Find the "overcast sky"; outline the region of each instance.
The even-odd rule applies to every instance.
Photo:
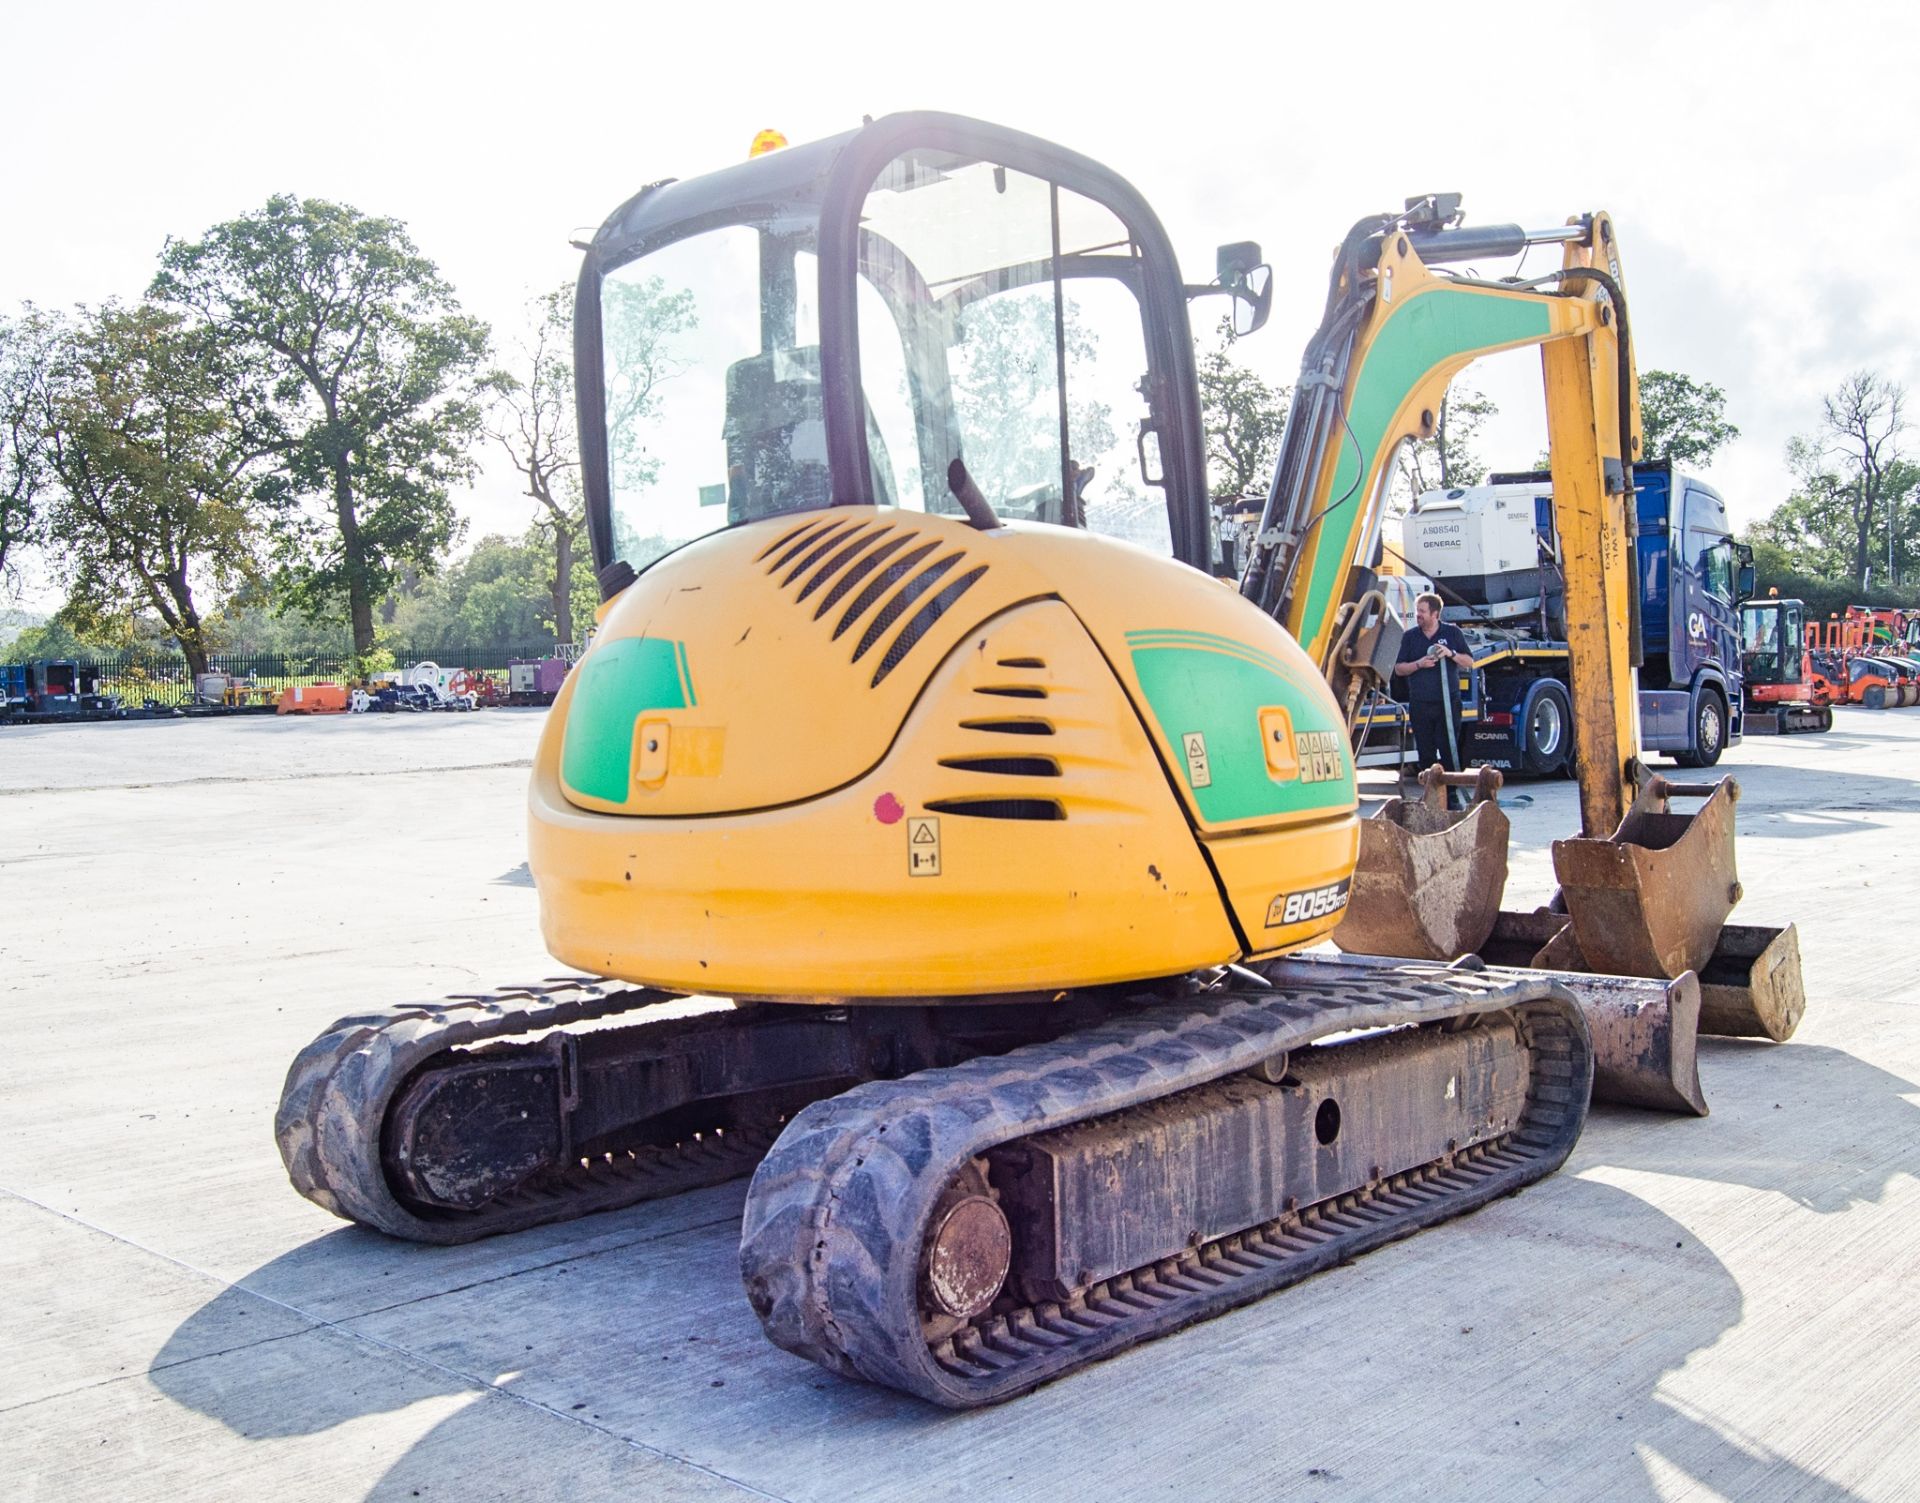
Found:
[[[140,294],[166,236],[191,237],[281,191],[328,197],[405,221],[472,310],[510,333],[529,295],[572,276],[578,260],[567,243],[646,182],[737,162],[762,125],[808,140],[896,109],[949,109],[1023,128],[1103,159],[1153,201],[1193,281],[1210,276],[1218,242],[1258,238],[1279,282],[1271,324],[1239,350],[1263,375],[1289,383],[1321,306],[1331,250],[1349,223],[1422,191],[1463,191],[1470,220],[1548,225],[1602,206],[1617,218],[1641,368],[1673,368],[1723,385],[1742,436],[1708,472],[1744,524],[1785,497],[1784,443],[1814,425],[1820,395],[1851,370],[1870,366],[1920,391],[1920,319],[1907,286],[1920,255],[1920,109],[1913,84],[1920,20],[1903,4],[1614,4],[1578,9],[1375,4],[1349,7],[742,4],[496,5],[387,3],[110,5],[73,0],[12,11],[0,124],[10,166],[0,250],[0,301],[58,306]],[[1484,456],[1496,466],[1528,464],[1541,446],[1537,357],[1523,355],[1476,375],[1504,409]],[[523,528],[531,508],[504,476],[485,478],[461,504],[477,533]]]

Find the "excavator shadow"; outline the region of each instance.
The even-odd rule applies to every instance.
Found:
[[[373,1497],[492,1495],[729,1495],[724,1478],[784,1499],[978,1496],[1019,1472],[1026,1496],[1233,1488],[1274,1496],[1338,1480],[1342,1497],[1402,1497],[1416,1479],[1438,1496],[1587,1494],[1654,1499],[1681,1473],[1726,1496],[1850,1497],[1792,1459],[1792,1434],[1758,1438],[1674,1376],[1741,1326],[1749,1299],[1700,1232],[1605,1178],[1613,1171],[1645,1171],[1781,1193],[1787,1222],[1879,1200],[1892,1176],[1919,1159],[1920,1111],[1901,1098],[1913,1085],[1835,1048],[1702,1041],[1707,1080],[1739,1074],[1741,1089],[1718,1092],[1714,1117],[1692,1122],[1601,1108],[1565,1171],[1521,1194],[1268,1299],[995,1408],[950,1415],[893,1392],[833,1378],[767,1344],[739,1289],[737,1241],[742,1184],[698,1192],[701,1211],[662,1231],[669,1201],[456,1250],[407,1247],[356,1228],[333,1232],[267,1263],[184,1322],[151,1364],[149,1377],[171,1400],[253,1441],[330,1432],[382,1414],[423,1428],[370,1491]],[[296,1335],[258,1344],[242,1380],[230,1352],[201,1357],[243,1304],[266,1298],[291,1311],[333,1311]],[[1179,1440],[1141,1419],[1143,1395],[1179,1393]],[[363,1266],[369,1285],[347,1314],[339,1292]],[[435,1423],[404,1413],[429,1403],[458,1405]]]
[[[1595,1107],[1570,1164],[1576,1170],[1596,1164],[1778,1192],[1803,1209],[1827,1216],[1881,1200],[1894,1173],[1911,1173],[1920,1160],[1920,1109],[1903,1097],[1920,1094],[1920,1084],[1879,1068],[1843,1050],[1816,1044],[1702,1036],[1698,1042],[1699,1073],[1713,1110],[1713,1130],[1693,1133],[1684,1125],[1619,1108]]]

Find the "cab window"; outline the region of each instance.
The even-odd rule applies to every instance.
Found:
[[[917,148],[895,159],[878,175],[862,207],[857,317],[867,439],[877,482],[902,504],[957,513],[948,478],[956,458],[1002,519],[1093,529],[1171,554],[1165,494],[1141,474],[1135,438],[1148,416],[1148,360],[1139,287],[1139,251],[1124,223],[1108,207],[1039,177],[996,163]]]

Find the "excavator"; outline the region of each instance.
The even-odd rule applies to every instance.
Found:
[[[1362,824],[1346,709],[1387,626],[1364,584],[1385,451],[1431,428],[1440,385],[1470,349],[1543,345],[1561,525],[1594,545],[1568,551],[1583,815],[1589,835],[1688,823],[1635,798],[1622,475],[1637,427],[1616,247],[1604,214],[1524,240],[1562,246],[1565,270],[1533,287],[1480,286],[1426,269],[1492,253],[1436,202],[1366,223],[1346,239],[1253,556],[1236,580],[1210,513],[1189,304],[1222,298],[1246,333],[1266,318],[1272,278],[1252,244],[1223,247],[1213,282],[1189,285],[1149,204],[1109,168],[1041,139],[958,116],[911,112],[636,194],[585,245],[575,313],[578,412],[589,530],[603,596],[595,641],[558,695],[533,763],[527,822],[546,946],[579,976],[343,1018],[294,1060],[275,1127],[295,1187],[333,1213],[401,1238],[454,1244],[750,1175],[739,1252],[746,1295],[771,1340],[832,1370],[960,1409],[999,1401],[1533,1183],[1564,1162],[1585,1121],[1606,999],[1675,982],[1599,974],[1605,954],[1557,970],[1360,955],[1288,959],[1339,930],[1354,893]],[[1598,841],[1631,863],[1660,841]],[[1578,891],[1559,927],[1591,915]]]

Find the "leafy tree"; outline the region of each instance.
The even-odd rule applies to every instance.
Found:
[[[232,409],[226,394],[235,382],[229,355],[205,327],[191,326],[179,315],[148,304],[129,309],[109,305],[83,320],[62,349],[46,387],[46,464],[56,484],[45,530],[69,589],[64,615],[82,635],[131,642],[141,611],[155,612],[196,673],[205,672],[211,640],[199,591],[224,590],[256,575],[260,528],[251,493],[251,473],[265,453],[262,435]]]
[[[549,538],[553,568],[546,583],[551,609],[551,628],[558,642],[575,640],[572,589],[575,553],[585,534],[584,502],[579,483],[579,456],[574,414],[573,368],[569,359],[574,289],[569,283],[533,301],[531,334],[518,343],[518,372],[497,371],[489,378],[496,394],[487,432],[506,450],[537,507],[535,529]],[[617,393],[625,404],[633,404],[634,392],[623,382]],[[654,377],[649,376],[638,401],[649,402]],[[629,370],[629,380],[644,379],[639,372]],[[630,425],[621,427],[623,440],[631,433]],[[657,373],[659,360],[647,362]]]
[[[11,579],[11,557],[18,548],[35,540],[37,532],[37,503],[48,482],[46,414],[46,386],[53,353],[60,334],[60,321],[28,304],[17,319],[0,318],[0,581]]]
[[[1884,512],[1890,565],[1898,555],[1900,509],[1904,496],[1913,490],[1914,468],[1902,460],[1901,441],[1905,428],[1903,387],[1874,372],[1862,370],[1851,375],[1823,399],[1821,425],[1813,434],[1794,438],[1788,445],[1788,461],[1801,485],[1796,499],[1805,498],[1805,520],[1835,518],[1842,507],[1850,523],[1850,577],[1863,590],[1869,587],[1875,520]]]
[[[1753,539],[1776,547],[1794,572],[1816,577],[1846,579],[1853,545],[1853,508],[1837,476],[1817,471],[1803,476],[1792,495],[1750,530]]]
[[[1838,576],[1808,569],[1795,552],[1766,536],[1764,523],[1749,529],[1745,540],[1753,547],[1758,593],[1764,597],[1770,588],[1783,597],[1801,599],[1806,605],[1806,621],[1817,622],[1842,613],[1848,604],[1860,603],[1860,593],[1843,571]],[[1920,588],[1909,585],[1900,590],[1875,586],[1872,603],[1920,608]]]
[[[83,657],[99,649],[102,644],[81,637],[64,613],[56,613],[52,618],[39,625],[22,628],[5,647],[0,649],[0,662],[14,662],[38,659],[55,659]]]
[[[272,434],[278,465],[267,492],[280,504],[280,560],[290,602],[316,618],[346,600],[355,654],[369,654],[375,639],[373,607],[406,566],[426,571],[459,531],[447,489],[472,471],[469,449],[482,417],[474,376],[486,350],[486,325],[460,312],[452,290],[395,219],[370,217],[346,205],[276,194],[260,211],[214,226],[198,241],[168,243],[152,295],[203,318],[233,350],[238,364],[237,396]]]
[[[1198,362],[1198,382],[1206,441],[1210,493],[1216,501],[1233,500],[1252,491],[1264,490],[1271,476],[1287,414],[1291,388],[1272,386],[1231,357],[1234,340],[1231,318],[1223,318],[1219,327],[1220,342]]]
[[[1726,395],[1720,387],[1676,372],[1653,369],[1639,374],[1639,391],[1643,434],[1642,455],[1648,460],[1667,460],[1677,466],[1705,466],[1720,448],[1739,437],[1740,430],[1724,418]]]
[[[557,638],[551,612],[548,570],[552,561],[550,539],[538,524],[518,539],[491,534],[478,541],[468,555],[397,600],[392,623],[392,637],[416,650],[480,646],[529,646]],[[589,604],[597,595],[589,559],[575,559],[572,585],[577,610],[581,594]]]

